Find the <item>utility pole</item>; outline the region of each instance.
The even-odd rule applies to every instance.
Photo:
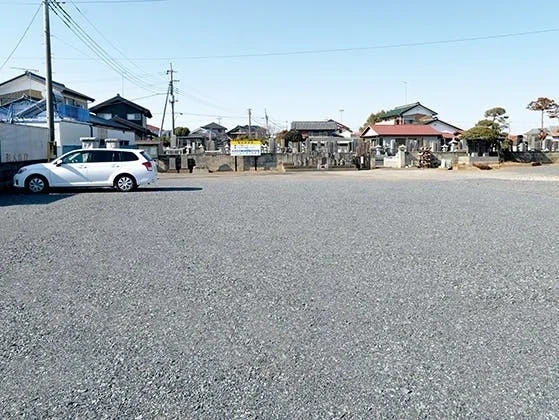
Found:
[[[53,156],[55,141],[54,118],[54,108],[52,86],[52,59],[51,54],[50,31],[49,9],[51,0],[43,0],[44,18],[45,57],[46,61],[46,107],[48,134],[48,142],[47,157],[48,161],[51,161]]]
[[[161,137],[163,129],[163,127],[165,119],[167,104],[169,100],[169,97],[170,87],[168,87],[165,101],[161,126],[159,130],[159,137]]]
[[[268,116],[267,111],[268,110],[264,109],[265,115],[266,129],[268,137],[269,135],[269,120]]]
[[[252,137],[251,128],[251,113],[252,111],[250,107],[248,110],[249,125],[248,123],[248,138],[250,139]]]
[[[175,124],[175,110],[174,105],[176,101],[174,93],[174,83],[179,81],[174,79],[174,73],[177,72],[173,70],[172,63],[170,63],[170,69],[166,73],[170,75],[169,92],[171,106],[172,120],[171,143],[171,147],[176,147]]]

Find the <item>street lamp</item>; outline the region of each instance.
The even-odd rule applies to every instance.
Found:
[[[402,84],[404,84],[404,93],[405,99],[405,103],[406,105],[408,101],[407,96],[407,85],[408,85],[407,81],[401,81]]]
[[[339,110],[340,114],[340,123],[344,122],[343,121],[343,115],[344,109],[341,109]]]

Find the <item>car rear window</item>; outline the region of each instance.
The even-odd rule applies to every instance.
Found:
[[[141,154],[146,160],[151,161],[154,159],[148,154],[144,151],[139,152],[141,153]]]
[[[120,161],[132,161],[139,160],[138,156],[135,153],[131,152],[119,152],[120,156]]]

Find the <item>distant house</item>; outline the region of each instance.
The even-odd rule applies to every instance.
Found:
[[[291,129],[300,133],[304,138],[309,137],[319,137],[317,136],[326,137],[331,136],[335,137],[339,137],[338,129],[338,125],[335,121],[331,120],[325,121],[293,121],[291,124]]]
[[[251,125],[250,127],[247,125],[242,126],[238,124],[236,127],[230,130],[226,134],[230,139],[247,138],[264,139],[268,138],[268,131],[266,128],[256,125]]]
[[[382,116],[382,121],[376,124],[389,124],[393,125],[416,124],[421,124],[421,120],[428,118],[434,118],[438,113],[424,106],[419,101],[411,104],[402,105],[385,112]]]
[[[341,123],[331,119],[331,120],[328,121],[332,121],[336,123],[337,127],[337,134],[347,138],[352,137],[354,134],[350,127],[347,126]]]
[[[151,139],[158,135],[147,128],[147,119],[152,117],[151,111],[135,103],[124,98],[117,94],[116,96],[90,108],[98,117],[116,122],[126,127],[135,133],[136,141]]]
[[[429,125],[411,124],[395,125],[379,124],[368,126],[362,133],[361,138],[371,141],[371,148],[379,147],[392,153],[396,153],[398,146],[404,145],[408,151],[417,151],[421,148],[428,147],[435,151],[440,151],[443,143],[443,137],[441,133]]]
[[[46,99],[46,79],[43,77],[29,71],[7,81],[0,83],[0,107],[23,97],[38,101]],[[88,103],[95,100],[88,96],[68,88],[64,84],[53,81],[52,84],[54,95],[60,98],[59,102],[71,106],[86,109],[88,108]]]
[[[202,148],[211,151],[223,149],[228,146],[228,142],[229,138],[226,133],[227,129],[219,124],[213,123],[209,124],[194,130],[187,136],[182,136],[177,138],[179,147],[186,147],[192,151],[198,150]]]
[[[328,120],[324,121],[292,121],[290,130],[299,132],[305,141],[305,145],[310,151],[315,150],[326,150],[330,152],[349,152],[353,150],[353,139],[351,139],[351,132],[348,127],[333,120]],[[302,145],[296,145],[298,149]]]
[[[221,125],[214,122],[211,123],[201,127],[202,129],[211,130],[212,133],[219,135],[226,135],[227,129],[227,128]]]

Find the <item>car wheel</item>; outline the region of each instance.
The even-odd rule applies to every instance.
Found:
[[[136,184],[135,180],[132,176],[125,174],[118,176],[115,181],[115,187],[118,191],[123,192],[127,192],[131,191],[136,188]]]
[[[26,179],[26,187],[29,192],[36,194],[45,192],[48,188],[48,182],[46,178],[40,175],[32,175]]]

